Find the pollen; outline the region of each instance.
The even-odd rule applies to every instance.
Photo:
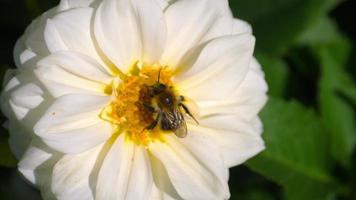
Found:
[[[136,64],[135,66],[127,75],[122,78],[120,83],[112,87],[113,99],[103,110],[100,115],[102,119],[111,123],[119,133],[126,133],[128,139],[139,145],[146,145],[155,140],[164,140],[162,131],[158,128],[150,130],[147,128],[155,122],[157,114],[153,110],[149,109],[152,104],[152,98],[149,92],[148,87],[153,85],[159,81],[159,82],[169,86],[173,84],[171,80],[172,75],[172,71],[166,68],[157,65],[139,68]]]

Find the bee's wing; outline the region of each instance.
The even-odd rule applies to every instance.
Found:
[[[177,129],[174,130],[175,135],[180,138],[185,138],[187,135],[187,126],[185,121],[182,121],[180,125]]]
[[[175,135],[180,138],[182,138],[186,137],[187,133],[187,126],[185,121],[184,116],[180,111],[179,109],[174,109],[174,114],[176,117],[175,116],[177,126],[176,127],[174,131]]]

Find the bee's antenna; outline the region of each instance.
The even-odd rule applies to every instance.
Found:
[[[159,70],[157,83],[161,82],[160,81],[161,72],[162,68],[159,69]]]

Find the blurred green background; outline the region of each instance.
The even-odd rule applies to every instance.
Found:
[[[252,200],[356,200],[356,153],[355,149],[356,139],[356,86],[355,82],[356,72],[356,4],[354,0],[229,0],[235,16],[245,20],[252,24],[257,41],[255,54],[262,65],[270,88],[269,92],[270,100],[261,115],[265,128],[264,137],[267,147],[265,151],[242,166],[231,169],[230,178],[231,199]],[[0,74],[2,78],[5,69],[13,67],[12,50],[15,43],[31,20],[49,8],[57,4],[59,0],[0,0]],[[12,157],[7,144],[7,131],[1,128],[0,139],[0,200],[40,199],[39,193],[24,182],[16,171],[16,160]],[[1,116],[1,122],[6,120]]]

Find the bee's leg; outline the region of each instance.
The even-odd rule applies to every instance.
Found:
[[[145,128],[145,129],[149,130],[153,130],[157,125],[160,119],[160,114],[158,114],[156,118],[150,125]]]
[[[143,103],[143,105],[149,112],[153,113],[157,112],[155,108],[150,105],[149,105],[145,103]]]
[[[179,102],[181,103],[185,101],[185,97],[183,96],[179,96]]]
[[[181,103],[177,104],[182,107],[186,114],[188,114],[198,125],[199,123],[195,117],[193,115],[185,104]]]

